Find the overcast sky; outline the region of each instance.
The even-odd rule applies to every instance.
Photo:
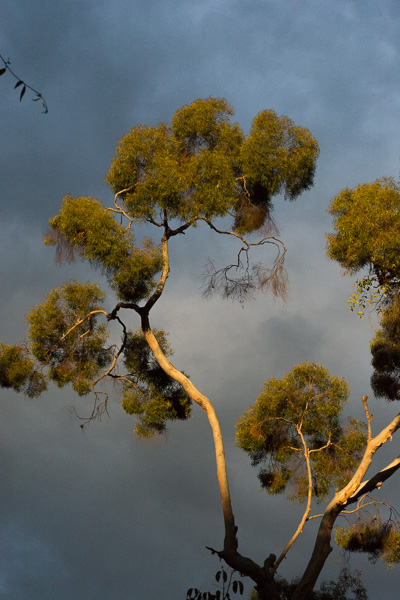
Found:
[[[174,243],[172,271],[162,303],[154,309],[153,326],[169,330],[176,363],[215,404],[223,427],[233,504],[239,529],[239,549],[260,563],[272,552],[279,554],[298,524],[302,507],[260,493],[257,477],[246,456],[234,444],[234,424],[246,408],[254,402],[265,379],[279,377],[304,360],[320,362],[333,373],[349,380],[352,398],[346,413],[361,416],[361,395],[369,393],[370,361],[368,344],[376,324],[372,318],[361,321],[346,308],[353,280],[344,278],[338,266],[325,259],[325,234],[332,226],[326,212],[330,199],[341,190],[385,176],[399,177],[400,133],[400,5],[398,0],[3,0],[1,4],[0,50],[18,76],[43,94],[50,110],[45,116],[28,91],[22,102],[9,74],[0,77],[1,308],[0,340],[16,344],[25,337],[24,315],[53,288],[73,277],[85,282],[98,276],[79,264],[61,269],[54,264],[54,252],[41,243],[48,219],[56,214],[65,195],[91,195],[111,205],[113,198],[104,181],[117,140],[137,124],[168,123],[176,109],[200,97],[224,97],[235,107],[235,117],[246,134],[256,113],[270,108],[309,128],[319,141],[321,150],[314,187],[292,204],[277,199],[274,216],[288,250],[289,300],[286,306],[262,294],[244,308],[221,300],[203,301],[199,277],[207,257],[223,260],[233,249],[201,227]],[[191,422],[172,425],[166,438],[143,443],[133,436],[134,421],[122,411],[117,394],[110,403],[110,417],[82,432],[69,407],[90,411],[90,399],[76,399],[71,390],[51,390],[36,401],[1,390],[0,451],[0,598],[7,600],[111,600],[184,599],[189,586],[210,590],[219,564],[204,547],[222,548],[223,528],[210,432],[204,416],[196,408]],[[372,600],[384,592],[385,600],[397,600],[400,574],[353,557],[349,566],[361,569]],[[306,564],[316,526],[312,521],[282,566],[282,574],[288,578],[300,575]],[[376,429],[395,415],[396,407],[370,398]],[[343,554],[335,550],[321,579],[335,577],[343,564]],[[398,479],[381,491],[379,497],[398,505]],[[380,466],[398,456],[395,439],[377,460]],[[131,328],[139,326],[132,316]]]

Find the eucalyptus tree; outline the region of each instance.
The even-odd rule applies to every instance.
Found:
[[[371,343],[372,363],[374,370],[371,380],[371,386],[377,396],[390,400],[400,400],[400,199],[400,188],[393,178],[384,178],[369,184],[358,185],[353,191],[347,188],[343,190],[332,200],[329,211],[334,216],[334,233],[328,235],[328,256],[341,264],[347,274],[362,274],[357,281],[356,290],[351,300],[351,309],[359,308],[358,314],[362,316],[364,309],[369,306],[376,307],[381,317],[381,327],[376,333]]]
[[[33,397],[45,392],[50,381],[61,387],[70,384],[78,395],[93,394],[93,410],[87,422],[107,411],[108,395],[102,384],[109,379],[119,386],[123,409],[137,418],[136,434],[147,437],[164,432],[169,421],[189,419],[194,403],[206,413],[213,437],[225,532],[222,549],[209,548],[232,569],[252,579],[261,600],[277,600],[284,597],[276,571],[307,521],[313,517],[321,519],[320,531],[306,571],[293,588],[292,600],[308,598],[331,550],[331,539],[336,517],[355,501],[359,510],[365,509],[366,496],[398,468],[379,473],[367,483],[363,479],[376,451],[400,426],[400,416],[373,438],[366,397],[364,402],[368,425],[366,433],[359,421],[342,422],[340,415],[347,398],[347,383],[331,375],[320,365],[305,363],[296,367],[283,380],[269,380],[255,405],[245,413],[238,425],[238,444],[250,455],[254,464],[263,464],[259,479],[270,493],[282,493],[289,485],[291,496],[307,504],[297,530],[278,558],[272,551],[262,565],[241,554],[230,493],[222,436],[215,406],[171,360],[172,351],[164,331],[151,329],[150,316],[153,307],[162,299],[170,271],[170,247],[174,240],[201,224],[236,245],[234,261],[228,265],[209,265],[205,294],[218,293],[241,302],[262,288],[283,297],[286,289],[285,245],[279,238],[271,216],[274,197],[282,196],[290,202],[312,186],[319,149],[311,132],[268,109],[254,117],[248,136],[231,119],[234,110],[224,99],[212,98],[197,101],[176,111],[170,125],[137,126],[119,141],[106,179],[115,197],[109,208],[91,197],[65,197],[59,213],[50,220],[50,229],[44,241],[55,248],[57,260],[70,262],[80,258],[102,272],[116,302],[111,312],[104,308],[105,295],[96,284],[71,281],[53,291],[28,314],[29,341],[18,346],[0,344],[0,384]],[[310,515],[312,501],[328,498],[334,484],[339,487],[322,515]],[[109,343],[109,326],[120,327],[120,343]],[[137,239],[142,223],[155,232],[149,238]],[[253,262],[253,249],[266,250],[265,262]],[[134,332],[127,326],[133,315],[139,328]]]

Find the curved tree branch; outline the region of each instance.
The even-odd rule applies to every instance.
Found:
[[[303,453],[306,463],[308,485],[307,502],[305,510],[298,526],[292,537],[287,544],[279,557],[273,567],[273,571],[275,572],[287,554],[287,553],[301,533],[311,510],[312,496],[312,476],[310,460],[310,452],[301,429],[301,424],[296,429],[303,446]]]
[[[391,476],[400,466],[400,458],[395,461],[371,480],[362,485],[362,480],[371,464],[373,456],[377,451],[400,427],[400,412],[378,435],[368,441],[367,446],[360,464],[349,483],[337,493],[328,505],[322,518],[318,531],[312,555],[305,571],[293,596],[292,600],[304,600],[313,589],[327,558],[332,550],[331,543],[332,530],[337,517],[347,505],[355,501],[363,494],[376,488],[378,484]]]

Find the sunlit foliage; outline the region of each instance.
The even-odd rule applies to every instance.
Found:
[[[374,518],[366,520],[358,520],[348,528],[336,527],[335,541],[340,547],[348,552],[359,552],[368,554],[371,561],[375,563],[380,558],[388,567],[392,567],[396,563],[400,563],[400,523],[392,520],[384,522],[379,518]]]
[[[295,367],[281,379],[272,378],[268,380],[256,402],[237,423],[237,444],[248,453],[254,466],[263,465],[258,475],[262,486],[271,494],[280,494],[291,484],[291,498],[304,501],[312,484],[312,495],[319,499],[324,498],[333,484],[343,486],[349,479],[358,464],[366,439],[363,424],[353,419],[344,425],[340,420],[341,413],[349,395],[346,381],[330,375],[321,365],[307,362]],[[311,482],[307,472],[307,460],[313,472]]]
[[[55,246],[57,262],[87,261],[104,275],[116,298],[139,312],[152,306],[163,287],[169,268],[166,248],[161,245],[203,219],[219,234],[213,223],[214,218],[230,216],[238,232],[255,231],[268,222],[272,197],[282,192],[292,200],[312,185],[319,145],[306,128],[296,126],[288,117],[279,117],[272,111],[264,111],[255,118],[249,135],[245,137],[238,124],[231,121],[233,108],[223,98],[207,98],[182,107],[176,111],[170,124],[161,123],[153,127],[138,125],[119,141],[106,180],[115,194],[113,206],[107,207],[94,198],[65,196],[59,214],[49,220],[50,229],[44,240],[45,244]],[[48,379],[60,386],[70,383],[79,395],[87,394],[105,374],[123,382],[124,408],[139,417],[138,434],[145,435],[164,431],[167,419],[188,418],[190,411],[189,400],[178,385],[168,378],[156,363],[142,336],[127,332],[124,323],[120,346],[107,346],[107,321],[118,319],[116,313],[108,314],[101,306],[103,295],[96,286],[72,282],[51,292],[44,303],[35,307],[28,316],[30,341],[24,346],[2,346],[1,385],[35,395],[44,390]],[[223,295],[244,301],[257,289],[268,287],[283,296],[285,290],[284,245],[272,238],[277,254],[274,265],[250,265],[248,253],[252,245],[268,243],[269,237],[251,245],[240,237],[243,246],[234,265],[216,271],[222,278],[211,277],[213,292],[222,290]],[[137,226],[145,222],[153,226],[158,244],[147,238],[137,240]],[[164,347],[167,341],[160,332],[160,344]],[[122,360],[127,372],[120,378]]]
[[[38,369],[35,361],[30,357],[29,352],[26,347],[20,346],[11,346],[0,343],[0,387],[9,388],[13,389],[18,392],[22,391],[29,397],[37,397],[47,389],[47,382],[42,372]]]
[[[230,213],[234,216],[236,229],[242,233],[260,229],[272,208],[271,198],[282,192],[293,200],[312,185],[319,150],[317,142],[305,127],[296,127],[288,117],[279,117],[272,111],[263,111],[254,120],[249,136],[244,136],[238,124],[229,122],[234,110],[223,98],[209,98],[197,101],[176,111],[171,126],[163,124],[153,127],[138,126],[119,141],[115,158],[107,175],[107,181],[115,193],[125,190],[122,194],[127,211],[133,218],[156,219],[160,210],[165,211],[169,219],[176,218],[182,221],[204,217],[210,219]]]
[[[360,185],[352,190],[347,188],[341,191],[332,201],[328,212],[334,217],[333,225],[335,233],[327,235],[328,249],[328,256],[340,263],[347,273],[354,274],[368,267],[369,277],[361,279],[362,287],[361,293],[365,292],[366,296],[378,293],[390,295],[398,286],[400,274],[400,188],[391,177],[373,183]]]
[[[108,335],[105,325],[97,322],[98,312],[105,312],[100,306],[105,294],[94,284],[83,284],[73,281],[50,292],[44,302],[34,307],[27,317],[32,354],[43,367],[48,367],[47,376],[61,388],[70,382],[78,395],[85,395],[91,391],[93,381],[111,361],[112,353],[110,348],[105,347]]]
[[[133,234],[130,229],[125,228],[117,222],[112,212],[106,209],[99,201],[87,197],[75,198],[68,196],[64,200],[60,213],[50,221],[50,231],[44,240],[47,245],[56,245],[58,259],[68,261],[74,260],[74,253],[77,252],[83,260],[87,260],[106,274],[111,287],[120,299],[136,302],[148,296],[155,284],[154,277],[162,266],[160,249],[154,247],[150,240],[145,240],[141,247],[135,247]]]

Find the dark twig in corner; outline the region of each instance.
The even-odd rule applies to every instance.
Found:
[[[34,101],[41,101],[43,109],[44,114],[48,113],[48,107],[46,101],[42,95],[42,94],[26,83],[22,79],[18,77],[10,67],[10,60],[5,60],[0,54],[0,59],[4,65],[0,70],[0,76],[4,74],[8,71],[17,81],[13,89],[20,88],[20,102],[25,94],[27,89],[31,90],[35,97],[31,99]]]

